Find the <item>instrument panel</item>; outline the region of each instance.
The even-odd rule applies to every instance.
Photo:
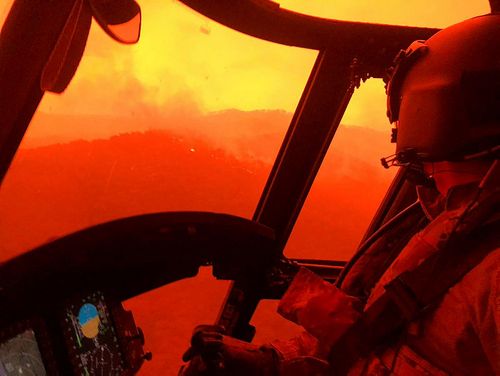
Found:
[[[107,300],[102,292],[96,291],[90,293],[76,296],[56,308],[46,317],[36,317],[16,323],[0,330],[0,376],[27,375],[33,376],[58,375],[107,376],[123,376],[135,374],[147,357],[143,350],[144,339],[141,330],[136,327],[131,312],[124,310],[121,303]]]
[[[119,342],[114,327],[112,323],[110,314],[103,295],[99,292],[95,292],[73,302],[66,307],[65,312],[65,318],[63,322],[65,336],[68,346],[68,351],[73,365],[80,375],[118,376],[123,374],[125,368]]]
[[[144,335],[136,326],[131,312],[125,310],[121,302],[150,290],[184,278],[196,276],[201,265],[213,265],[213,275],[219,279],[234,280],[246,275],[254,277],[274,264],[279,257],[274,230],[250,220],[225,214],[202,212],[161,212],[129,217],[103,223],[62,237],[0,264],[0,346],[7,345],[8,341],[28,329],[33,331],[47,375],[87,375],[118,374],[126,376],[136,374],[144,361],[151,359],[151,353],[144,353]],[[28,322],[17,329],[21,320]]]

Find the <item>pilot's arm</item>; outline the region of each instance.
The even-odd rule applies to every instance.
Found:
[[[305,269],[301,269],[294,279],[279,305],[278,312],[285,318],[302,326],[306,331],[296,337],[285,340],[277,340],[262,346],[258,346],[223,335],[223,329],[213,325],[202,325],[196,328],[193,335],[190,347],[182,360],[191,362],[181,369],[180,376],[209,375],[273,376],[278,375],[296,376],[325,374],[329,366],[325,359],[331,345],[360,315],[361,306],[358,300],[347,295],[315,274]]]
[[[213,325],[201,325],[195,328],[191,341],[191,346],[183,356],[183,360],[189,363],[181,368],[179,375],[183,376],[222,375],[261,376],[274,376],[279,375],[279,364],[280,362],[278,352],[271,347],[267,346],[259,346],[230,337],[222,334],[223,328]]]

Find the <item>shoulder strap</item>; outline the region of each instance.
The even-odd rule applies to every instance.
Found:
[[[337,280],[337,286],[349,295],[358,297],[365,302],[376,283],[387,269],[401,252],[412,236],[425,227],[428,223],[428,219],[426,218],[419,202],[416,202],[405,209],[393,218],[360,246],[357,252],[344,268],[341,274]]]
[[[436,307],[445,293],[465,275],[476,266],[492,251],[500,246],[500,237],[498,237],[498,221],[497,223],[485,227],[461,243],[459,247],[451,247],[430,257],[414,270],[402,273],[385,287],[385,293],[366,310],[363,314],[333,346],[329,356],[329,360],[333,375],[345,375],[356,360],[364,357],[389,338],[396,334],[409,323]],[[479,237],[485,240],[479,248],[476,242]],[[474,252],[466,252],[469,248],[474,248]]]

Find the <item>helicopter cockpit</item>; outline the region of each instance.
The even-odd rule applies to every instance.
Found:
[[[216,321],[231,335],[250,342],[256,334],[254,315],[261,301],[280,299],[294,275],[296,264],[309,267],[331,283],[341,278],[352,251],[321,257],[314,239],[327,231],[328,226],[299,218],[335,135],[344,131],[339,126],[354,92],[369,79],[383,79],[397,54],[414,40],[430,38],[439,29],[322,18],[266,0],[170,1],[167,11],[177,11],[165,21],[166,14],[156,1],[145,13],[135,0],[57,0],[53,1],[13,0],[6,5],[0,40],[0,188],[0,316],[0,375],[96,375],[169,374],[178,364],[159,370],[141,366],[152,357],[148,347],[150,335],[160,344],[154,356],[168,351],[165,338],[173,334],[153,320],[191,292],[186,284],[166,308],[153,308],[159,296],[144,294],[181,280],[203,275],[198,298],[191,298],[189,310],[204,312],[203,306],[224,300]],[[383,176],[379,185],[362,184],[340,211],[335,223],[351,222],[358,239],[340,246],[360,253],[394,222],[422,215],[414,205],[416,195],[407,182],[404,167],[395,174]],[[357,153],[383,155],[385,151],[363,149],[378,142],[378,132],[353,130],[348,134],[365,142],[345,141],[351,157]],[[307,222],[303,239],[295,246],[309,252],[284,251],[293,240],[297,221]],[[344,185],[338,191],[344,196],[352,191],[354,183],[333,164]],[[96,94],[92,116],[83,110],[81,96]],[[175,39],[167,53],[182,56],[155,57],[166,53],[155,42]],[[134,45],[141,39],[152,47],[147,58],[137,58],[143,52]],[[219,281],[217,289],[203,290],[209,273]],[[253,111],[269,100],[271,108],[295,109],[291,111]],[[369,221],[363,227],[352,213],[359,209]],[[105,43],[91,41],[96,32],[112,37]],[[182,325],[182,311],[170,323],[173,327]],[[79,72],[93,72],[94,76],[79,82]],[[168,118],[167,136],[156,128]],[[112,68],[99,68],[99,60],[111,60]],[[184,88],[202,91],[200,98],[194,98]],[[318,208],[331,190],[320,191]],[[180,338],[171,347],[187,345],[188,338]],[[109,97],[116,90],[121,99],[111,104]],[[242,111],[227,110],[239,99]],[[360,192],[368,192],[372,212]],[[123,78],[128,67],[135,70],[131,78]],[[205,128],[192,125],[203,118]],[[154,28],[147,25],[149,14],[154,21]],[[370,171],[361,159],[354,162]],[[123,49],[115,55],[110,45]],[[60,114],[73,110],[71,119]],[[66,92],[60,97],[43,95]],[[188,175],[197,167],[199,176]],[[268,46],[280,46],[277,54]],[[162,38],[149,41],[149,34]],[[184,127],[183,134],[171,130]],[[218,292],[230,288],[225,297]],[[196,43],[192,34],[204,40]],[[188,186],[196,193],[185,193]],[[204,65],[215,67],[210,73]]]

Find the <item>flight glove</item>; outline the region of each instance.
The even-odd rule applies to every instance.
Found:
[[[191,340],[191,346],[186,352],[183,357],[183,361],[190,362],[181,368],[178,376],[274,376],[278,375],[279,363],[279,357],[276,351],[269,347],[262,346],[262,347],[224,335],[224,331],[222,327],[214,325],[200,325],[195,328]]]

